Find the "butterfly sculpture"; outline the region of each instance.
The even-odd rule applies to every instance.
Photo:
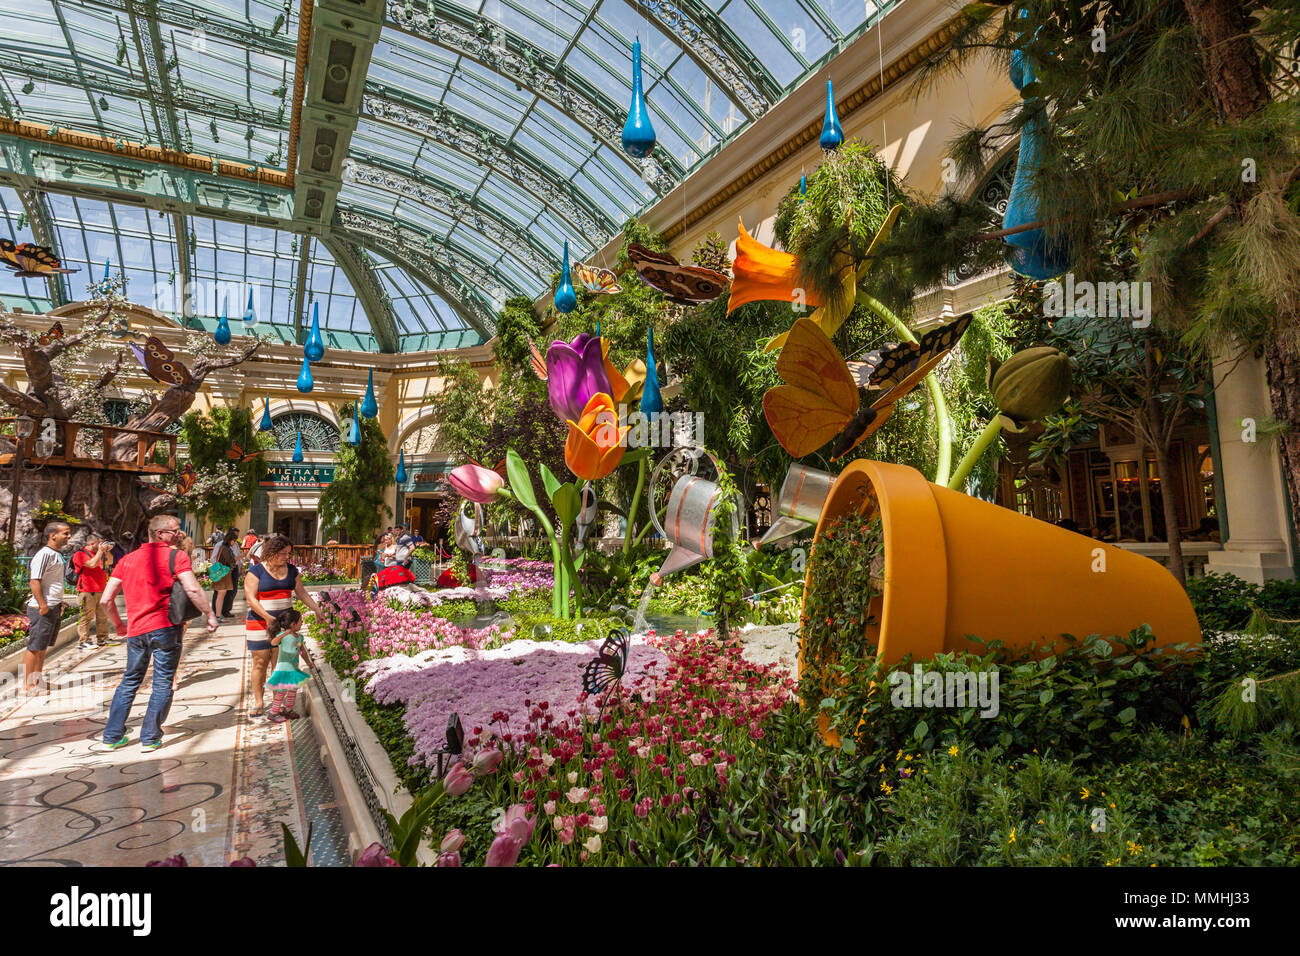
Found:
[[[637,243],[631,243],[628,248],[629,260],[643,280],[652,287],[662,292],[670,301],[687,306],[699,305],[716,299],[727,290],[731,280],[721,273],[704,267],[683,265],[670,255],[653,251]]]
[[[51,249],[31,243],[15,243],[9,239],[0,238],[0,261],[13,270],[18,277],[42,277],[55,274],[69,274],[80,270],[63,267],[62,262]]]
[[[601,710],[607,704],[610,696],[619,692],[629,653],[630,632],[625,628],[615,628],[607,637],[600,649],[596,658],[585,665],[583,673],[583,691],[590,696],[602,695]]]
[[[193,378],[186,366],[155,336],[148,336],[143,349],[131,342],[131,349],[140,363],[156,381],[168,385],[193,385]]]
[[[176,494],[182,496],[188,494],[195,484],[197,480],[197,474],[191,464],[187,463],[181,469],[178,474]]]
[[[546,382],[548,379],[548,370],[545,357],[529,336],[529,342],[531,363],[534,373],[541,381]]]
[[[590,292],[604,294],[617,294],[623,290],[617,280],[617,276],[610,270],[588,264],[578,263],[573,267],[573,272],[585,288]]]
[[[803,317],[795,322],[777,363],[776,371],[785,384],[767,390],[763,402],[765,417],[782,447],[795,458],[807,456],[834,438],[831,457],[836,460],[853,449],[887,421],[897,402],[937,366],[960,339],[972,317],[968,314],[924,334],[919,342],[892,345],[868,354],[864,362],[847,363],[817,323]],[[882,392],[870,405],[860,406],[858,388]]]
[[[259,450],[254,450],[250,452],[245,452],[239,442],[235,441],[226,453],[229,459],[238,463],[242,463],[256,457],[263,453]]]
[[[38,346],[44,346],[49,344],[64,337],[64,330],[61,322],[56,321],[52,327],[40,336],[37,340]]]

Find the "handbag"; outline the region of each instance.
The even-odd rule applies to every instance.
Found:
[[[210,582],[214,584],[225,578],[232,568],[220,562],[212,562],[208,568],[208,574]]]
[[[202,612],[192,602],[182,583],[176,576],[175,564],[177,552],[174,548],[169,555],[169,570],[173,578],[169,607],[169,620],[172,625],[182,625],[191,620],[200,616]]]

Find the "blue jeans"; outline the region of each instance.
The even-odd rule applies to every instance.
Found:
[[[161,726],[166,721],[172,701],[172,686],[181,653],[181,626],[171,626],[129,638],[127,642],[127,662],[124,676],[115,693],[103,734],[105,744],[114,744],[124,736],[126,720],[149,665],[151,655],[154,666],[152,690],[142,724],[140,742],[144,745],[159,743],[162,737]]]

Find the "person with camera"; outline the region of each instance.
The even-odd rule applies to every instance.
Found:
[[[116,642],[110,631],[106,606],[101,605],[100,597],[107,584],[107,574],[114,564],[112,543],[104,540],[101,535],[91,532],[81,548],[72,554],[70,575],[77,592],[81,597],[81,611],[78,624],[79,648],[100,647]]]
[[[178,582],[189,602],[206,618],[208,633],[214,633],[219,623],[193,571],[188,554],[176,547],[183,537],[179,520],[173,515],[159,515],[149,521],[149,542],[118,562],[99,600],[107,606],[120,635],[124,627],[113,600],[120,588],[125,594],[129,625],[127,632],[127,660],[125,672],[113,698],[102,739],[109,749],[119,749],[129,741],[124,724],[152,659],[154,670],[152,689],[140,732],[141,748],[151,751],[161,747],[162,727],[170,710],[175,674],[180,659],[186,608],[173,606],[178,601],[175,586]]]

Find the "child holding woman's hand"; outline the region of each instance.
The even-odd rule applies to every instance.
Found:
[[[295,700],[298,687],[311,676],[297,666],[302,644],[299,632],[302,622],[301,613],[291,608],[280,612],[275,616],[267,630],[271,646],[279,648],[276,666],[266,681],[266,686],[273,691],[273,703],[268,722],[277,723],[301,717],[292,709]]]

